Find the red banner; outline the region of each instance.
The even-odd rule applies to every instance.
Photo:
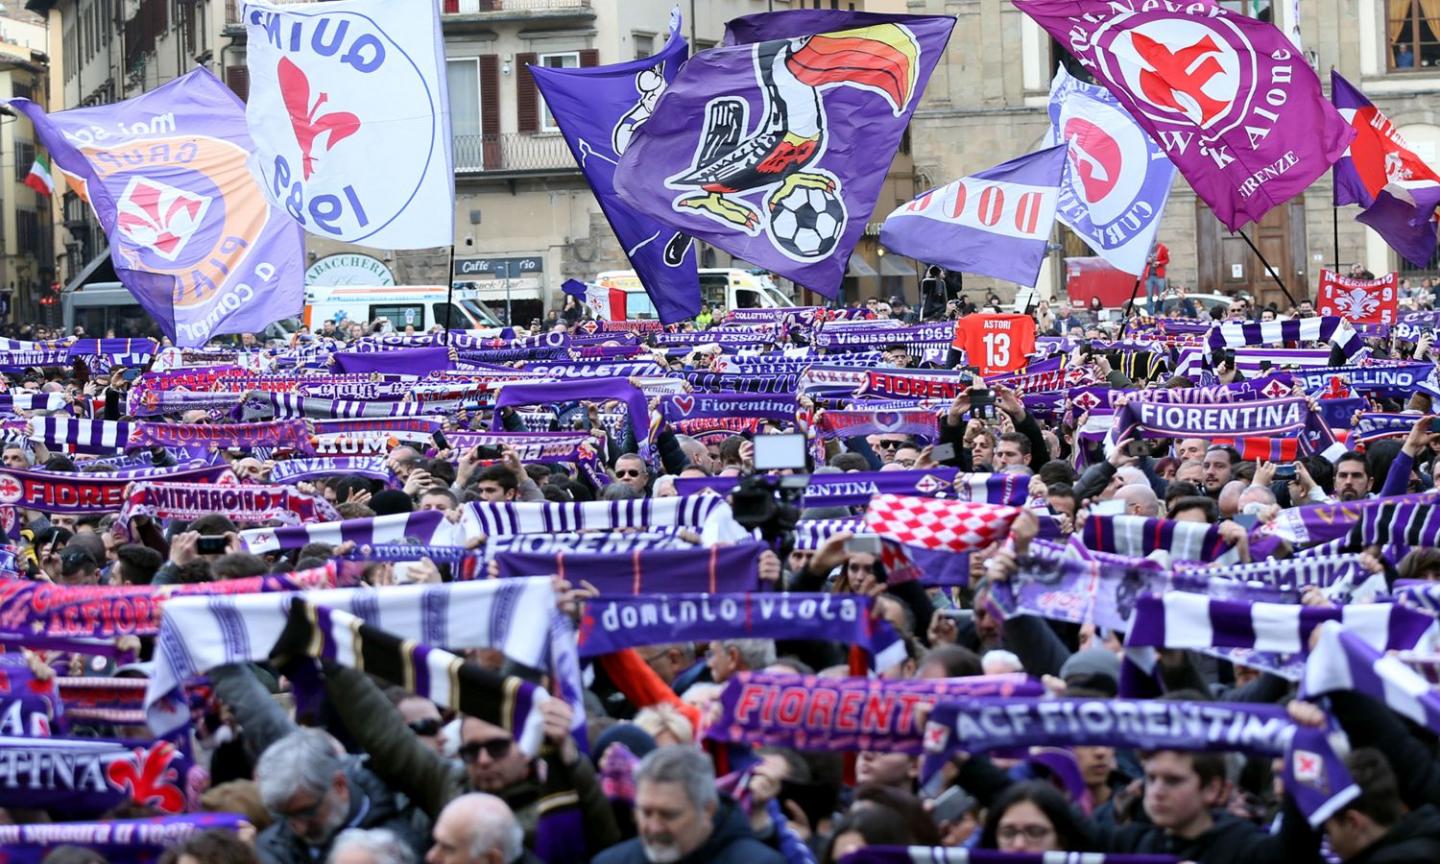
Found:
[[[1316,308],[1320,316],[1339,316],[1358,324],[1394,324],[1398,316],[1398,274],[1391,273],[1379,279],[1367,280],[1344,276],[1322,268],[1317,295]]]

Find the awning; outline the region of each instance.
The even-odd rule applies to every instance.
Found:
[[[876,277],[879,275],[874,268],[872,268],[864,258],[857,254],[852,253],[848,263],[848,267],[846,275],[849,277],[861,278]]]
[[[887,277],[913,277],[917,275],[912,263],[906,258],[903,262],[892,255],[886,255],[880,259],[880,275]]]
[[[488,280],[471,283],[471,288],[465,295],[488,303],[503,302],[507,299],[507,290],[505,280]],[[513,301],[542,300],[539,280],[532,278],[509,279],[508,297]]]
[[[108,246],[86,264],[84,268],[64,286],[64,292],[71,292],[88,283],[94,281],[108,282],[117,281],[113,268],[109,266],[112,262]],[[93,278],[102,267],[105,268],[105,272],[98,275],[110,277],[97,279]]]

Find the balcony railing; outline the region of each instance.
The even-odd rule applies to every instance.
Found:
[[[454,135],[452,140],[454,164],[456,173],[520,172],[536,172],[566,170],[577,170],[573,157],[562,136],[557,134],[541,135],[508,133],[497,135]]]
[[[526,12],[549,11],[589,8],[592,0],[444,0],[443,10],[444,14],[476,14],[490,12]]]

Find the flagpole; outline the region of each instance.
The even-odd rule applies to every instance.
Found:
[[[1123,325],[1128,324],[1128,320],[1134,312],[1139,289],[1141,282],[1145,275],[1146,270],[1142,270],[1141,274],[1137,275],[1134,285],[1132,289],[1132,293],[1127,305],[1122,325],[1122,337],[1123,335]],[[1158,310],[1152,310],[1152,315],[1158,316]]]
[[[1337,181],[1333,164],[1332,167],[1332,244],[1334,267],[1334,271],[1338,274],[1340,270],[1339,243],[1338,220],[1338,207],[1335,203],[1335,185]]]
[[[1258,248],[1244,231],[1240,230],[1235,232],[1242,238],[1262,263],[1273,280],[1293,307],[1298,307],[1298,305],[1275,270]]]
[[[448,347],[450,343],[450,332],[453,321],[453,298],[455,278],[454,277],[455,245],[451,243],[447,268],[448,280],[444,344]]]

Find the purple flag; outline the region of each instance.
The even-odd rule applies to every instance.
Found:
[[[1067,145],[1063,144],[1017,158],[929,192],[891,212],[881,228],[880,239],[887,248],[927,264],[937,264],[951,271],[979,273],[1029,286],[1035,285],[1054,223],[1060,184],[1064,173]]]
[[[1355,130],[1356,136],[1334,167],[1334,202],[1336,206],[1351,204],[1369,207],[1388,183],[1440,182],[1440,177],[1409,148],[1392,122],[1371,103],[1365,95],[1332,69],[1332,100],[1341,115]]]
[[[1435,212],[1440,203],[1440,185],[1429,183],[1410,185],[1392,183],[1382,188],[1376,196],[1373,204],[1357,216],[1355,220],[1372,228],[1406,260],[1418,267],[1425,267],[1435,253],[1437,242]]]
[[[1355,134],[1324,96],[1318,78],[1287,37],[1272,24],[1216,6],[1157,4],[1139,0],[1016,0],[1016,6],[1033,18],[1108,89],[1162,148],[1223,225],[1234,231],[1302,192],[1340,157]]]
[[[699,312],[701,299],[695,256],[690,238],[622,201],[616,190],[617,165],[639,129],[651,116],[668,83],[676,77],[689,48],[680,34],[681,20],[677,10],[672,11],[668,42],[655,56],[599,67],[563,69],[532,65],[529,69],[622,248],[665,324],[691,319]]]
[[[58,167],[78,178],[110,242],[111,256],[117,275],[164,332],[181,348],[202,346],[214,335],[256,331],[287,315],[298,315],[303,304],[303,229],[269,205],[247,166],[247,155],[254,150],[240,100],[203,67],[128,101],[48,115],[36,104],[23,98],[7,103],[31,120]]]
[[[1050,142],[1069,144],[1068,162],[1058,204],[1058,218],[1114,267],[1137,276],[1144,271],[1175,173],[1174,165],[1105,88],[1075,79],[1061,66],[1052,82],[1048,111],[1051,123]]]
[[[875,204],[887,170],[923,88],[942,54],[955,20],[949,17],[899,16],[814,10],[749,15],[728,23],[725,45],[692,57],[662,95],[650,119],[634,134],[615,172],[615,185],[622,199],[650,217],[826,295],[835,296],[852,251]]]

